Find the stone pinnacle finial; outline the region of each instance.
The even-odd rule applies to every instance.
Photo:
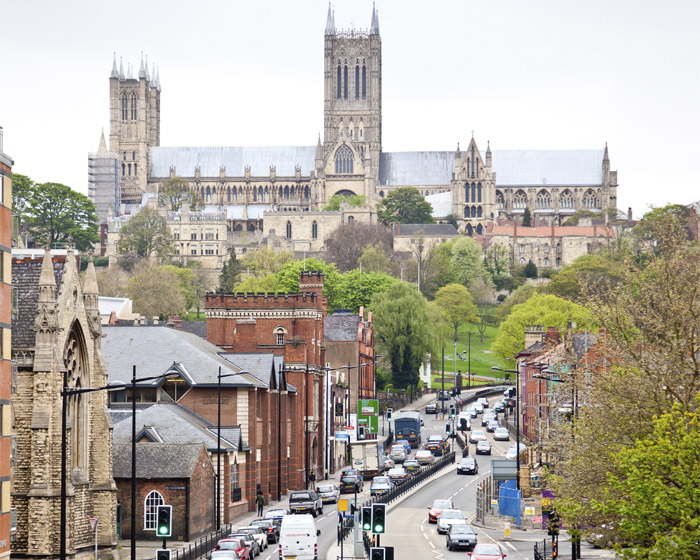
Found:
[[[141,56],[139,73],[138,75],[139,79],[146,78],[146,70],[144,64],[144,60],[143,51],[141,51]]]
[[[118,78],[119,74],[116,61],[116,52],[114,52],[113,64],[112,69],[110,76],[112,78]]]
[[[335,35],[334,17],[330,2],[329,3],[328,12],[325,33],[327,35]]]
[[[119,72],[119,76],[118,76],[120,81],[124,81],[125,79],[125,77],[123,67],[123,60],[121,56],[120,59]]]

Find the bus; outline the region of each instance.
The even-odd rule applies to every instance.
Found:
[[[402,411],[394,415],[394,427],[395,439],[398,441],[407,440],[412,448],[418,448],[421,443],[421,414],[417,411]]]

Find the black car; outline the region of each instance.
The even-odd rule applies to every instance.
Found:
[[[339,487],[340,493],[348,493],[361,492],[363,489],[363,477],[359,470],[355,469],[344,469],[341,474]]]
[[[464,549],[471,550],[477,545],[477,536],[472,528],[468,525],[451,525],[446,537],[446,545],[449,550],[464,548]]]
[[[462,458],[457,467],[457,474],[478,474],[478,464],[475,459],[470,457]]]
[[[505,411],[505,405],[503,402],[499,402],[494,405],[494,410],[498,413],[504,413]]]
[[[276,543],[279,541],[280,533],[280,527],[271,519],[259,519],[251,522],[250,526],[256,526],[260,527],[265,531],[267,535],[267,539],[269,543],[273,542]]]
[[[428,414],[437,414],[438,412],[438,406],[436,402],[431,402],[433,403],[428,403],[425,408],[425,413]]]

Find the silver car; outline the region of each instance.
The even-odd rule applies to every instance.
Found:
[[[333,484],[325,484],[317,487],[316,491],[321,498],[323,503],[337,503],[340,494],[339,490],[337,486]]]
[[[456,509],[446,509],[441,512],[437,520],[437,532],[440,534],[447,533],[452,525],[466,525],[466,520],[462,512]]]
[[[403,445],[393,445],[391,451],[390,456],[396,464],[401,463],[405,461],[407,457],[405,449]]]

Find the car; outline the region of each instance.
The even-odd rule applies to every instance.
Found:
[[[481,405],[484,409],[489,407],[489,403],[487,399],[484,397],[480,397],[477,399],[477,403]]]
[[[451,394],[447,391],[439,391],[437,395],[437,400],[440,401],[447,401],[451,399]]]
[[[395,484],[401,484],[406,481],[408,475],[405,469],[401,467],[396,467],[388,471],[387,475],[391,480]]]
[[[486,427],[487,428],[487,432],[492,433],[493,433],[498,429],[500,428],[500,424],[496,420],[492,420],[490,421],[489,421]]]
[[[494,439],[500,441],[509,441],[509,434],[508,429],[503,427],[498,427],[494,432]]]
[[[482,430],[473,430],[470,435],[469,438],[469,442],[472,443],[476,443],[479,441],[486,440],[486,435],[484,431]]]
[[[441,441],[429,441],[425,443],[424,450],[431,452],[435,456],[443,456],[443,446]]]
[[[385,457],[384,460],[384,469],[387,470],[395,467],[395,463],[391,457]]]
[[[243,539],[247,548],[250,550],[250,560],[261,554],[261,550],[256,538],[252,534],[243,532],[244,533],[240,533],[236,532],[228,535],[228,538],[236,538]]]
[[[484,408],[482,404],[476,403],[474,406],[475,411],[476,409],[477,414],[481,414],[484,412]]]
[[[450,509],[455,509],[453,501],[450,499],[438,499],[433,502],[432,506],[428,506],[428,523],[437,523],[437,519],[443,510]]]
[[[506,459],[516,459],[516,458],[518,454],[516,445],[513,445],[506,451],[505,456]],[[526,448],[525,444],[520,443],[520,453],[522,453]]]
[[[244,558],[244,557],[240,555],[234,550],[216,550],[206,557],[210,560],[240,560]]]
[[[417,459],[412,459],[405,461],[403,464],[403,468],[409,473],[416,472],[420,471],[421,466]],[[420,451],[416,454],[416,455],[421,452]]]
[[[434,457],[431,451],[432,450],[426,449],[416,452],[415,458],[416,462],[420,465],[426,465],[430,464],[434,461]]]
[[[320,514],[323,514],[323,503],[321,497],[313,490],[291,491],[289,499],[289,511],[291,514],[300,513],[309,513],[314,517]]]
[[[261,551],[266,549],[268,545],[267,533],[260,527],[250,525],[252,526],[247,526],[238,528],[236,533],[247,533],[252,535],[256,540],[258,544]]]
[[[470,554],[472,560],[503,560],[506,556],[501,547],[495,543],[478,543],[474,548]]]
[[[504,413],[505,411],[505,402],[504,404],[501,400],[494,405],[494,410],[499,413]]]
[[[275,525],[274,520],[259,519],[251,522],[251,526],[256,526],[262,528],[266,532],[267,536],[268,543],[271,542],[278,543],[280,531],[279,526]]]
[[[235,551],[240,559],[250,560],[250,549],[246,545],[244,540],[240,538],[226,538],[218,540],[214,551]]]
[[[486,454],[491,455],[491,444],[486,440],[481,440],[477,442],[476,449],[476,454]]]
[[[448,443],[446,439],[441,435],[431,435],[428,439],[428,443],[435,442],[439,443],[443,452],[447,451],[448,447]]]
[[[370,496],[379,495],[389,492],[393,488],[394,484],[389,476],[375,476],[372,480],[370,487]]]
[[[457,466],[457,474],[478,474],[478,465],[477,461],[473,458],[469,457],[464,457],[466,458],[462,458]]]
[[[489,422],[496,419],[495,414],[491,411],[486,411],[482,417],[481,422],[482,426],[487,426]]]
[[[280,528],[283,517],[287,514],[287,510],[283,509],[270,509],[265,513],[264,518],[266,520],[272,520],[276,527]]]
[[[340,484],[340,493],[350,492],[350,493],[363,491],[363,477],[359,470],[351,468],[341,471]]]
[[[476,418],[478,416],[478,412],[476,408],[477,407],[470,407],[467,411],[472,419]]]
[[[323,503],[337,503],[339,498],[340,492],[338,488],[335,484],[324,484],[319,486],[315,489],[321,498]]]
[[[442,534],[447,533],[451,525],[466,525],[466,520],[462,512],[457,509],[447,509],[442,511],[437,520],[437,530],[438,534]]]
[[[407,453],[404,446],[402,444],[398,444],[392,446],[390,454],[391,457],[396,464],[403,463],[407,457]]]
[[[449,551],[463,548],[471,551],[477,544],[477,536],[472,527],[468,525],[452,524],[447,532],[446,541],[446,545]]]
[[[431,402],[426,405],[425,409],[425,413],[428,414],[437,414],[438,412],[438,406],[437,402]]]

